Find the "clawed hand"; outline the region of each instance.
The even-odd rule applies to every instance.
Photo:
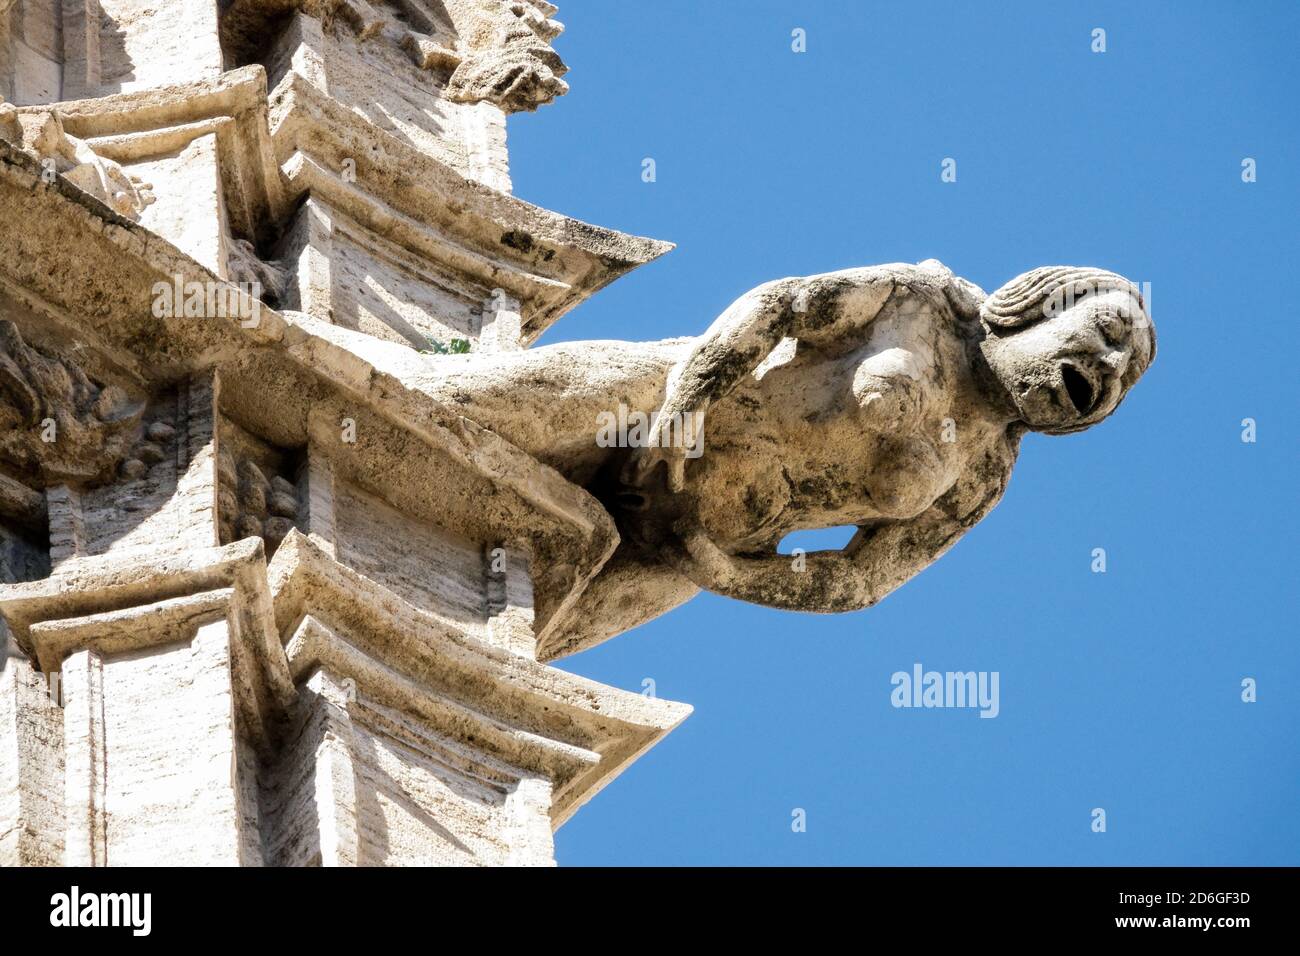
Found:
[[[656,419],[646,444],[634,450],[622,473],[624,485],[642,488],[661,461],[665,466],[665,482],[668,489],[676,494],[685,488],[685,469],[688,458],[698,457],[702,448],[703,436],[703,412],[697,411],[684,414],[669,414],[666,407]]]
[[[665,482],[668,489],[675,493],[682,491],[685,485],[685,449],[673,447],[640,447],[634,450],[623,472],[623,484],[641,489],[648,482],[656,467],[662,462],[665,466]]]

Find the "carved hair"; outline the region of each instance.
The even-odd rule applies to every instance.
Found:
[[[1094,268],[1057,266],[1037,268],[1018,276],[997,290],[986,299],[981,310],[982,316],[989,325],[1004,329],[1018,328],[1057,314],[1076,297],[1115,290],[1126,291],[1141,303],[1141,294],[1137,286],[1118,274]]]
[[[1150,347],[1146,362],[1139,368],[1132,362],[1124,377],[1123,384],[1126,390],[1155,358],[1156,340],[1154,326],[1146,312],[1146,305],[1138,286],[1116,273],[1088,267],[1049,266],[1033,269],[1016,277],[991,294],[984,302],[980,311],[981,318],[991,330],[1014,330],[1056,316],[1084,296],[1122,290],[1131,295],[1142,311],[1139,316],[1125,315],[1138,327],[1144,327],[1148,331]]]

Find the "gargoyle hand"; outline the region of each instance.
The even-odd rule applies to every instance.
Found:
[[[679,523],[678,530],[681,550],[674,556],[676,569],[696,585],[724,593],[737,577],[738,567],[734,558],[717,545],[711,537],[697,525],[684,526]]]
[[[670,400],[658,412],[652,424],[645,445],[635,448],[623,474],[623,483],[635,487],[643,487],[661,461],[665,466],[665,482],[670,491],[675,493],[684,490],[686,461],[699,457],[703,450],[704,408],[681,411],[676,410],[677,403]]]

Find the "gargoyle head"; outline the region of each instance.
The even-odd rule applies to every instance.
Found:
[[[1063,434],[1083,430],[1109,416],[1154,359],[1156,344],[1154,328],[1139,288],[1124,277],[1097,268],[1045,267],[1021,275],[993,293],[981,306],[980,318],[987,334],[980,346],[986,360],[1025,423],[1034,430],[1050,434]]]
[[[486,18],[477,28],[460,31],[468,47],[450,79],[447,91],[449,98],[457,102],[490,101],[506,112],[532,111],[568,91],[568,84],[561,79],[568,69],[549,43],[563,31],[563,25],[550,18],[557,8],[543,0],[514,0],[505,4],[483,3],[480,11]]]

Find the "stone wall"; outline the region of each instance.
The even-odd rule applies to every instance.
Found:
[[[552,831],[687,715],[689,708],[581,680],[538,662],[536,650],[617,544],[612,518],[584,489],[384,368],[394,353],[437,371],[466,351],[519,351],[586,296],[669,246],[577,222],[510,196],[505,116],[542,105],[565,91],[549,3],[492,1],[237,0],[216,5],[182,0],[0,0],[0,642],[0,863],[34,865],[545,865],[553,862]]]

